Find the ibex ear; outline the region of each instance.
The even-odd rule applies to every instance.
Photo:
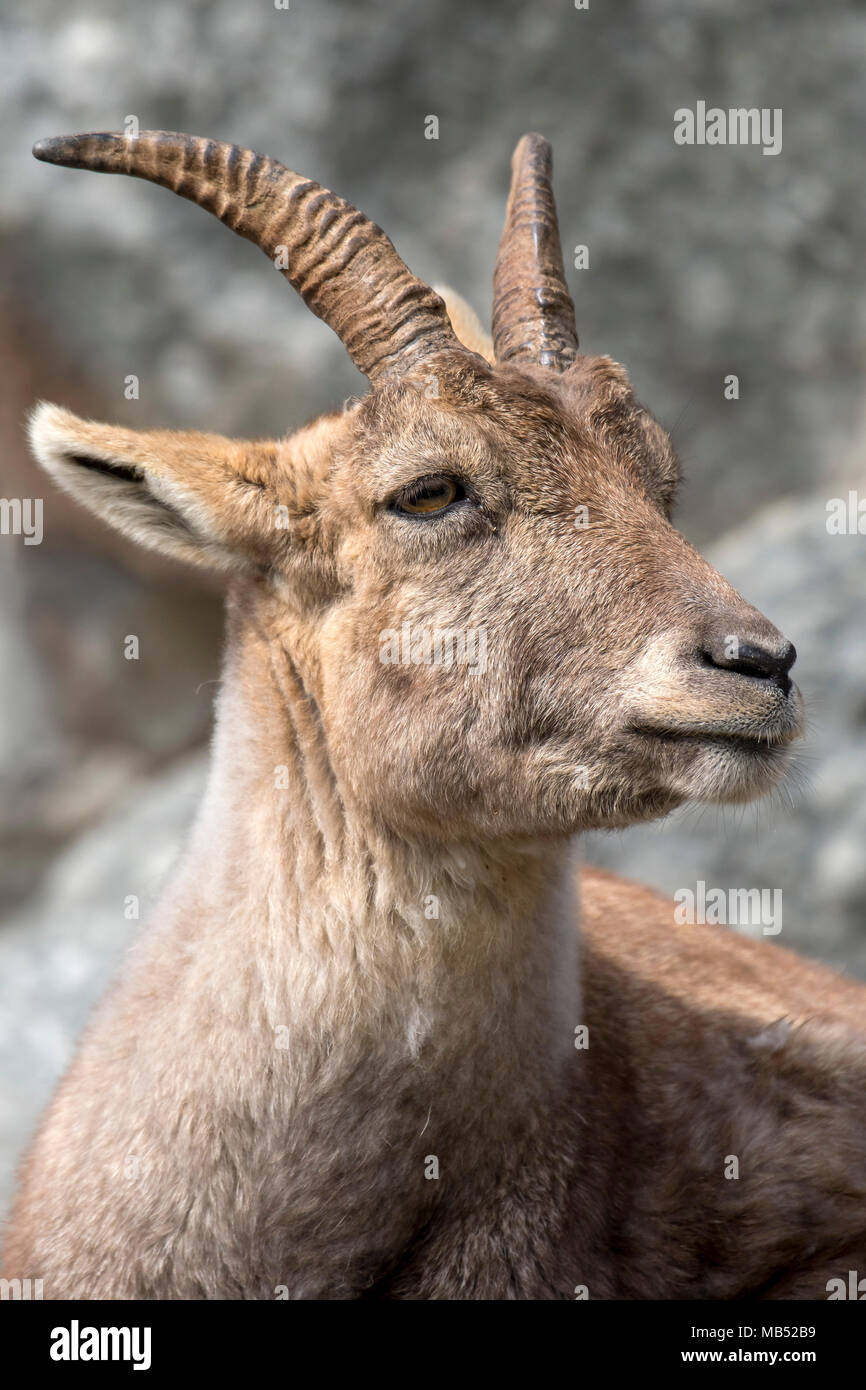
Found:
[[[30,423],[30,442],[37,460],[59,484],[93,512],[136,541],[180,559],[213,567],[238,569],[240,562],[256,570],[271,563],[280,539],[275,519],[281,499],[279,495],[280,474],[276,443],[235,441],[214,435],[160,430],[144,432],[83,420],[61,408],[44,402],[34,411]]]

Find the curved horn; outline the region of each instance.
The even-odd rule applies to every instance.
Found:
[[[505,224],[494,271],[493,336],[496,361],[506,362],[530,362],[562,372],[574,362],[579,347],[573,305],[565,279],[555,204],[551,184],[552,157],[549,143],[538,134],[527,134],[519,141],[512,159],[512,179]]]
[[[105,132],[40,140],[32,151],[38,159],[54,164],[140,177],[168,188],[216,215],[234,231],[258,245],[277,265],[308,306],[338,334],[358,368],[371,380],[388,371],[410,369],[440,349],[460,349],[441,297],[410,272],[383,231],[344,200],[272,159],[235,146],[181,133],[145,131],[134,137]]]

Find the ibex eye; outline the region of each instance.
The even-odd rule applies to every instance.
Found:
[[[455,503],[465,498],[466,492],[457,479],[438,475],[420,479],[403,489],[392,501],[392,509],[400,513],[422,516],[442,513]]]

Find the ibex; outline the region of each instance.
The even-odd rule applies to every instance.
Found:
[[[636,401],[624,369],[608,357],[581,354],[560,251],[547,142],[535,134],[520,140],[495,275],[491,341],[463,302],[414,278],[382,231],[341,199],[268,157],[178,133],[50,138],[34,149],[48,163],[144,177],[196,202],[263,249],[341,341],[370,384],[369,394],[280,441],[238,442],[202,433],[142,432],[85,421],[49,404],[32,417],[33,450],[57,482],[130,537],[177,557],[229,571],[228,640],[208,790],[188,848],[159,911],[93,1019],[26,1158],[6,1243],[6,1276],[42,1278],[47,1298],[537,1299],[827,1296],[828,1280],[866,1269],[866,989],[776,947],[712,926],[676,924],[673,904],[644,888],[574,866],[575,833],[658,817],[685,802],[748,802],[777,783],[803,720],[790,643],[680,536],[670,522],[679,469],[667,434]],[[444,645],[434,634],[485,634],[484,663]]]

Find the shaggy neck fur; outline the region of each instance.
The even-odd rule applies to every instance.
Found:
[[[555,842],[419,843],[372,828],[355,814],[334,777],[318,712],[291,652],[257,626],[249,602],[237,594],[230,605],[229,644],[215,739],[212,777],[191,848],[198,894],[204,877],[215,920],[234,922],[234,950],[252,959],[259,951],[280,956],[291,973],[292,992],[281,990],[282,980],[263,970],[262,988],[275,989],[275,1019],[303,1033],[306,1045],[362,1047],[375,1038],[402,1039],[399,1052],[408,1063],[447,1050],[460,1055],[477,1027],[496,1031],[499,1050],[512,1038],[547,1088],[559,1060],[569,1055],[579,1017],[572,848]]]
[[[213,1005],[234,1015],[264,1050],[276,1090],[270,1100],[286,1113],[290,1136],[283,1173],[295,1162],[305,1165],[304,1202],[321,1215],[321,1199],[338,1220],[345,1200],[357,1229],[359,1201],[387,1201],[401,1230],[375,1233],[376,1258],[410,1239],[445,1184],[480,1182],[492,1161],[502,1166],[503,1141],[517,1163],[563,1097],[580,1011],[570,847],[554,844],[424,846],[371,830],[357,821],[336,784],[318,714],[290,653],[262,630],[249,604],[238,598],[230,606],[229,645],[215,741],[212,778],[169,920],[204,922],[202,943],[212,953]],[[353,1175],[347,1195],[335,1179],[333,1163]],[[376,1192],[385,1153],[391,1191]],[[440,1178],[425,1176],[431,1156],[439,1162]]]

